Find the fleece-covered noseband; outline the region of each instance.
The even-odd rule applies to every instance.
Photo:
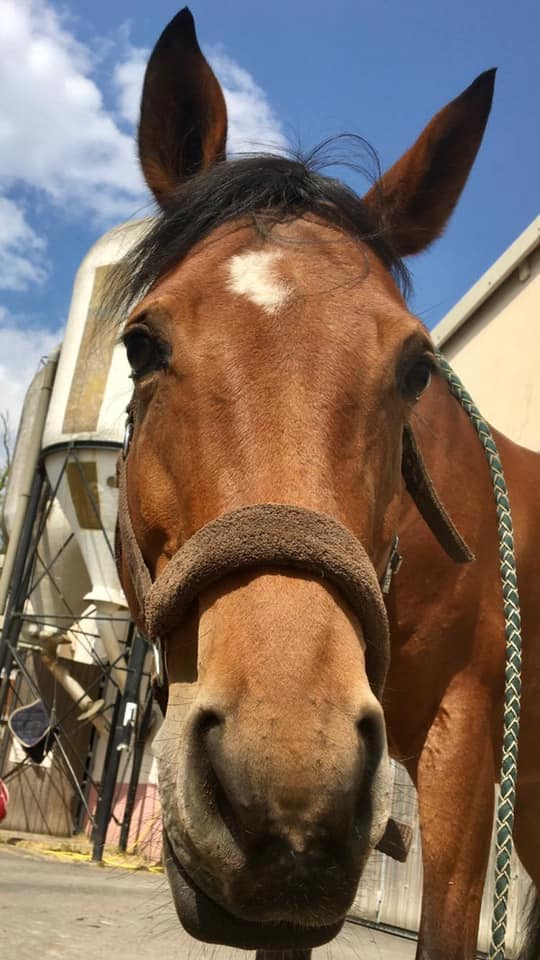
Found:
[[[358,617],[366,638],[367,671],[374,693],[381,695],[388,665],[389,649],[388,623],[380,586],[370,559],[359,540],[341,524],[329,516],[299,506],[275,503],[256,504],[232,511],[212,521],[200,529],[182,545],[158,577],[152,580],[133,531],[127,497],[125,460],[121,459],[119,466],[119,537],[122,556],[127,565],[141,613],[141,628],[153,644],[181,623],[190,605],[202,591],[231,573],[263,567],[291,568],[308,572],[310,576],[328,582],[338,589]]]

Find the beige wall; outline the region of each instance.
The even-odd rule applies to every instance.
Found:
[[[536,450],[540,450],[540,245],[534,250],[494,293],[442,346],[443,351],[473,397],[482,414],[496,427],[517,442]]]

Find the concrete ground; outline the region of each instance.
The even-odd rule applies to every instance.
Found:
[[[84,863],[68,863],[46,859],[4,845],[0,850],[0,955],[21,960],[130,960],[253,960],[254,954],[228,948],[199,944],[182,931],[172,907],[166,881],[162,875],[120,870]],[[346,924],[339,937],[332,944],[313,951],[314,960],[411,960],[415,954],[415,943],[398,937],[373,931],[355,924]]]

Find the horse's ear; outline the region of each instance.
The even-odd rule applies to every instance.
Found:
[[[227,129],[226,107],[221,87],[201,51],[197,39],[193,16],[186,6],[166,27],[155,46],[147,66],[143,88],[138,136],[139,157],[146,181],[161,207],[166,208],[179,184],[187,177],[224,158]]]
[[[492,69],[481,74],[463,93],[437,113],[414,144],[369,191],[364,200],[375,209],[397,254],[403,256],[420,252],[442,233],[463,189],[480,145],[491,107],[496,70]]]

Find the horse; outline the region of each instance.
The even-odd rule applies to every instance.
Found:
[[[384,834],[389,816],[389,755],[405,763],[418,791],[425,888],[416,960],[470,960],[475,957],[480,905],[490,842],[494,791],[501,748],[504,648],[496,527],[488,469],[476,434],[440,371],[430,334],[407,307],[403,258],[421,252],[441,235],[463,189],[482,139],[493,98],[494,70],[485,72],[432,119],[411,148],[360,197],[339,181],[320,174],[308,159],[260,154],[226,160],[227,115],[222,91],[198,44],[193,18],[186,7],[167,26],[148,59],[137,139],[141,167],[161,212],[120,267],[112,310],[129,312],[122,334],[134,384],[119,472],[118,567],[132,616],[155,646],[158,695],[166,715],[156,739],[167,873],[180,922],[197,939],[255,950],[258,957],[309,957],[313,947],[332,940],[344,922],[368,856]],[[524,637],[522,728],[515,824],[516,849],[537,886],[540,873],[540,768],[534,735],[540,720],[540,593],[534,586],[540,524],[540,457],[496,433],[514,511]],[[525,958],[540,957],[540,913],[537,899]],[[397,565],[397,534],[404,563],[383,599]]]

